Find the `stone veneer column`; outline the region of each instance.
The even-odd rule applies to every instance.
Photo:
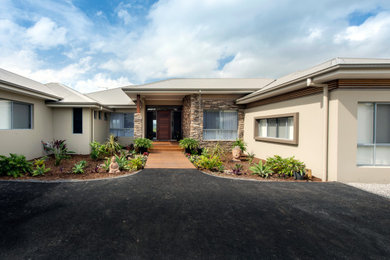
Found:
[[[243,139],[244,133],[244,124],[245,116],[244,109],[239,109],[238,112],[238,138]]]
[[[140,113],[134,113],[134,138],[140,138],[142,137],[143,125],[142,114]]]
[[[199,94],[192,94],[191,97],[190,119],[190,130],[189,137],[200,141],[202,140],[203,132],[203,109],[201,106],[201,98]]]

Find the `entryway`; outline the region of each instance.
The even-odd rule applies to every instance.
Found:
[[[182,136],[182,128],[181,124],[182,108],[181,106],[146,106],[146,137],[152,140],[167,141],[176,140],[180,140]]]
[[[145,168],[159,168],[180,169],[193,169],[195,168],[191,162],[185,157],[183,149],[178,145],[178,142],[166,141],[156,141],[158,142],[153,142],[153,146],[150,150],[150,152]]]

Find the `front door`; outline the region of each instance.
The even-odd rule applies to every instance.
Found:
[[[157,139],[160,140],[170,140],[171,138],[171,111],[167,110],[160,110],[162,111],[157,111]]]

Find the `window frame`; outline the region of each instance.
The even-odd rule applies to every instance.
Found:
[[[84,112],[82,107],[73,107],[72,112],[72,132],[73,134],[83,134],[83,112]],[[76,133],[75,130],[75,109],[81,109],[81,131],[80,133],[78,132]]]
[[[0,99],[1,100],[7,101],[11,103],[10,115],[11,121],[11,127],[7,129],[0,129],[0,131],[3,130],[33,130],[34,128],[34,104],[20,101],[1,98]],[[16,103],[24,105],[28,105],[30,109],[30,116],[29,114],[30,120],[30,127],[28,128],[14,128],[14,116],[13,118],[14,103]]]
[[[373,113],[372,132],[372,143],[359,143],[357,139],[356,142],[356,165],[359,167],[389,167],[390,165],[390,164],[377,164],[376,161],[377,155],[376,153],[377,147],[390,147],[390,143],[377,143],[377,123],[378,105],[390,105],[390,102],[375,102],[371,101],[363,102],[365,101],[360,102],[360,100],[357,104],[357,105],[362,104],[372,104],[373,106]],[[373,151],[372,161],[373,163],[372,164],[362,163],[358,163],[357,158],[358,148],[360,147],[372,147]],[[356,116],[357,127],[359,118]],[[358,137],[358,133],[359,129],[357,128],[356,132]],[[357,115],[358,113],[359,106],[357,106]]]
[[[205,141],[234,141],[238,138],[239,134],[238,135],[239,129],[239,111],[236,109],[203,109],[202,114],[203,112],[202,129],[202,140]],[[237,115],[237,126],[236,133],[237,135],[235,139],[205,139],[204,136],[204,131],[207,130],[221,130],[223,131],[225,129],[205,129],[204,126],[204,119],[205,113],[206,111],[210,111],[222,113],[220,112],[235,112]],[[228,131],[233,131],[231,130],[225,130]]]
[[[254,117],[254,137],[255,141],[268,142],[272,143],[276,143],[292,145],[298,145],[299,143],[299,113],[297,112],[295,113],[277,114],[273,115],[261,116]],[[280,138],[266,137],[260,137],[258,131],[258,125],[260,120],[265,119],[270,119],[285,118],[292,117],[293,119],[293,140]]]
[[[134,132],[135,128],[135,112],[115,112],[110,114],[109,125],[109,131],[110,135],[114,135],[111,131],[112,130],[116,131],[125,130],[130,130],[130,134],[131,133],[133,134],[129,136],[123,135],[115,135],[115,136],[119,137],[130,138],[134,138],[135,134]],[[112,115],[114,114],[132,114],[133,120],[133,128],[112,128],[111,125],[112,122],[111,121],[114,116]],[[123,119],[124,121],[124,116]]]

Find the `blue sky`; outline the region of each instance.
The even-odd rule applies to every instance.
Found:
[[[71,0],[61,1],[39,0],[0,0],[0,67],[42,82],[60,82],[83,92],[88,92],[131,84],[140,84],[168,78],[185,77],[251,77],[276,78],[295,71],[307,68],[335,57],[357,57],[390,58],[390,1],[378,0],[324,0],[320,1],[304,0],[299,1],[289,0],[264,1],[258,0],[184,0],[142,1],[102,1]]]

